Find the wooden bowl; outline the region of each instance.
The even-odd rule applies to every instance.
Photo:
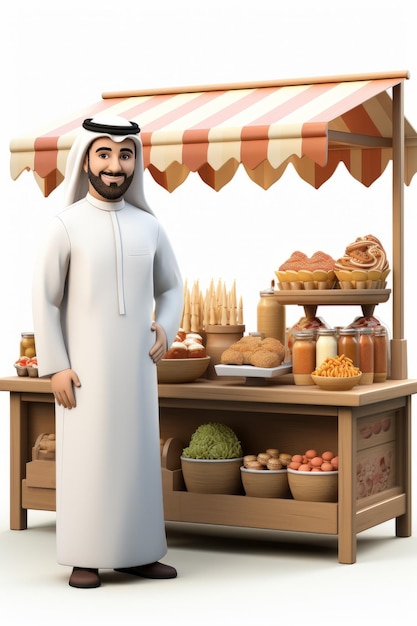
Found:
[[[192,382],[201,377],[206,371],[210,361],[210,356],[200,358],[172,359],[163,359],[158,363],[157,367],[158,383],[183,383]]]
[[[287,468],[289,487],[292,495],[295,500],[319,502],[337,502],[338,494],[338,471],[322,472],[292,470]]]
[[[289,489],[286,469],[276,470],[254,470],[243,467],[240,468],[242,482],[246,496],[266,498],[290,498],[291,494]]]
[[[240,468],[242,464],[243,457],[229,459],[211,460],[187,458],[181,456],[181,465],[184,481],[187,491],[196,493],[213,494],[221,494],[240,495],[242,492],[242,483],[240,475]]]
[[[358,374],[360,375],[349,377],[327,377],[323,376],[311,375],[313,382],[323,390],[334,391],[341,391],[350,390],[360,382],[363,373]]]

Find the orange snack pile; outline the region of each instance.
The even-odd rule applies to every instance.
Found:
[[[323,361],[321,365],[312,372],[312,375],[326,377],[351,377],[359,375],[361,373],[360,369],[354,366],[352,360],[348,357],[344,355],[333,357],[328,357]]]
[[[323,472],[336,471],[338,470],[338,457],[332,450],[327,450],[319,454],[317,450],[313,449],[309,449],[304,452],[304,454],[294,454],[288,466],[289,469],[301,471]]]

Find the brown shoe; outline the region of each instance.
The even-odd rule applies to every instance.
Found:
[[[117,568],[113,571],[115,571],[135,576],[147,578],[152,579],[168,579],[177,577],[177,572],[175,568],[171,566],[166,565],[159,562],[155,562],[150,564],[139,566],[123,568]]]
[[[74,567],[71,575],[69,581],[69,585],[73,587],[80,588],[95,588],[100,586],[101,584],[100,578],[98,573],[98,569],[90,568],[86,568]]]

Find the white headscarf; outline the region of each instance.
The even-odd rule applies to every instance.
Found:
[[[135,206],[154,215],[145,198],[143,186],[143,162],[142,143],[137,130],[137,126],[120,116],[98,115],[88,121],[93,124],[110,127],[108,133],[104,130],[97,131],[87,130],[83,127],[74,142],[69,153],[66,165],[64,197],[64,205],[68,206],[84,198],[88,191],[88,177],[83,167],[86,154],[91,143],[100,137],[106,136],[115,142],[120,142],[130,138],[136,145],[136,159],[135,170],[132,182],[124,196],[125,200]],[[111,129],[120,128],[121,134],[112,134]],[[129,133],[129,125],[133,132]]]

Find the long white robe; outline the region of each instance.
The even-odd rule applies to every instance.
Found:
[[[150,330],[154,306],[157,321],[163,326],[170,344],[177,332],[182,313],[183,289],[180,273],[172,248],[161,225],[153,215],[122,201],[112,203],[96,200],[88,194],[86,198],[67,208],[54,218],[41,247],[34,274],[33,313],[39,372],[43,376],[71,367],[79,376],[82,387],[75,389],[77,407],[68,411],[56,405],[57,475],[57,554],[59,563],[72,566],[107,568],[134,566],[158,561],[167,551],[163,512],[160,459],[157,378],[156,367],[148,353],[155,340],[155,333]]]

